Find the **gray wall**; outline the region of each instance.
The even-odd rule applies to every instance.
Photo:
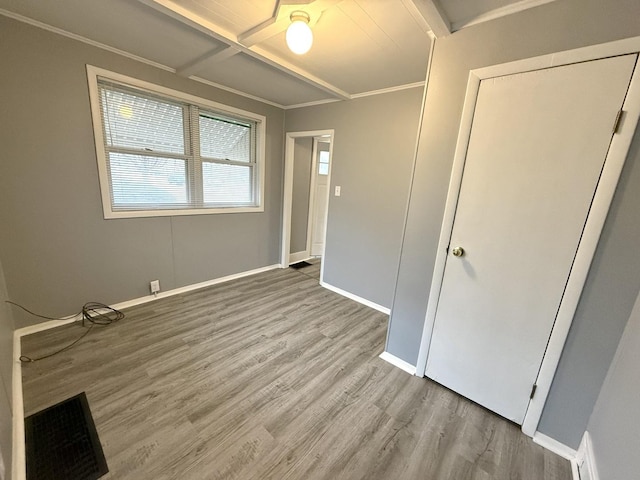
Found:
[[[11,413],[12,395],[12,369],[13,335],[14,327],[12,315],[10,310],[5,302],[8,299],[4,276],[1,262],[0,265],[0,453],[2,456],[6,473],[6,478],[10,478],[12,447],[12,417]]]
[[[291,131],[335,129],[331,174],[331,183],[324,265],[324,281],[330,284],[383,306],[390,308],[400,251],[402,227],[407,203],[423,90],[419,87],[392,93],[287,111],[285,129]],[[342,189],[340,198],[333,195],[335,185],[340,185]]]
[[[560,362],[539,427],[539,430],[573,447],[577,447],[616,349],[640,288],[640,255],[621,253],[636,251],[640,237],[640,138],[640,129],[637,129],[590,271]]]
[[[559,0],[521,13],[468,28],[436,41],[430,81],[427,96],[398,278],[389,331],[387,351],[415,365],[423,327],[430,284],[469,70],[549,53],[640,35],[640,3],[636,0]],[[640,178],[633,170],[637,167],[627,165],[594,262],[539,428],[544,433],[574,448],[578,445],[631,308],[640,287],[640,255],[620,255],[622,245],[633,251],[638,235],[638,204],[640,200]],[[629,164],[638,162],[637,148]]]
[[[309,200],[311,181],[312,151],[313,138],[295,138],[294,151],[294,161],[291,220],[290,253],[296,253],[306,250],[309,209]]]
[[[638,367],[640,363],[640,295],[636,303],[605,381],[587,428],[591,437],[594,455],[599,475],[602,480],[628,480],[637,477],[640,470],[640,459],[637,454],[640,443],[640,371]]]
[[[150,280],[159,279],[163,290],[170,289],[264,266],[278,263],[282,182],[284,112],[280,109],[217,89],[73,40],[0,16],[0,50],[2,105],[0,109],[0,225],[0,253],[11,299],[39,312],[55,316],[73,314],[87,301],[93,300],[111,304],[148,295]],[[265,213],[207,215],[103,220],[85,67],[86,63],[267,116],[266,150]],[[36,321],[15,312],[16,325],[20,327]]]

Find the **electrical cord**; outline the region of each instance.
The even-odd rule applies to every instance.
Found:
[[[34,358],[24,355],[20,356],[19,360],[24,363],[30,363],[54,356],[69,349],[79,342],[90,333],[95,325],[104,326],[125,318],[125,314],[122,312],[99,302],[89,302],[83,305],[82,309],[79,313],[69,316],[56,318],[37,314],[14,302],[6,300],[5,302],[20,308],[33,316],[50,320],[69,320],[81,316],[83,328],[88,323],[90,324],[88,329],[78,338],[74,341],[66,346],[52,353],[40,357]]]
[[[78,317],[83,313],[81,312],[68,316],[64,317],[51,317],[42,315],[35,313],[23,306],[14,302],[9,300],[5,300],[5,303],[11,304],[36,317],[37,317],[49,320],[68,320],[73,318]]]

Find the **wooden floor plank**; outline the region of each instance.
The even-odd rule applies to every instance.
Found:
[[[23,365],[25,413],[30,414],[85,390],[110,470],[108,479],[373,480],[449,480],[570,480],[570,463],[535,445],[518,427],[431,381],[410,375],[377,358],[384,346],[388,316],[319,287],[320,263],[314,259],[309,267],[271,271],[130,308],[125,319],[107,327],[96,327],[73,348],[45,360]],[[86,329],[76,323],[22,338],[23,354],[36,357],[50,353],[78,338]]]

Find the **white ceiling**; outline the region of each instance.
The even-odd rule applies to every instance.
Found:
[[[73,35],[163,66],[185,76],[189,76],[252,96],[286,108],[308,103],[346,99],[370,92],[414,86],[424,81],[431,38],[449,34],[459,28],[551,1],[545,0],[211,0],[0,0],[0,13],[64,33]],[[314,40],[311,51],[301,56],[291,53],[285,45],[284,34],[293,10],[304,10],[310,14]]]

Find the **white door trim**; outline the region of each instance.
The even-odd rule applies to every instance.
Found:
[[[537,428],[549,391],[597,245],[640,115],[640,69],[636,66],[623,108],[624,114],[618,134],[614,135],[596,191],[574,262],[536,382],[537,386],[536,394],[529,404],[522,426],[522,432],[532,437]],[[442,225],[429,295],[429,299],[416,367],[416,375],[424,376],[442,282],[447,254],[446,250],[451,236],[479,87],[482,80],[491,78],[631,53],[640,52],[640,36],[628,39],[483,68],[470,71]]]
[[[335,132],[332,128],[325,130],[302,131],[296,132],[286,132],[285,137],[285,153],[284,176],[282,220],[280,264],[280,268],[287,268],[289,264],[291,225],[292,199],[293,193],[294,153],[295,141],[298,138],[328,136],[330,140],[330,158],[332,157],[334,136]],[[329,169],[329,175],[327,180],[330,185],[332,168],[332,163],[330,160]],[[324,257],[321,266],[321,274],[320,279],[323,280],[324,266]],[[309,251],[309,236],[307,233],[307,251]],[[328,208],[328,196],[325,208]],[[326,230],[325,232],[325,244],[326,242]]]

